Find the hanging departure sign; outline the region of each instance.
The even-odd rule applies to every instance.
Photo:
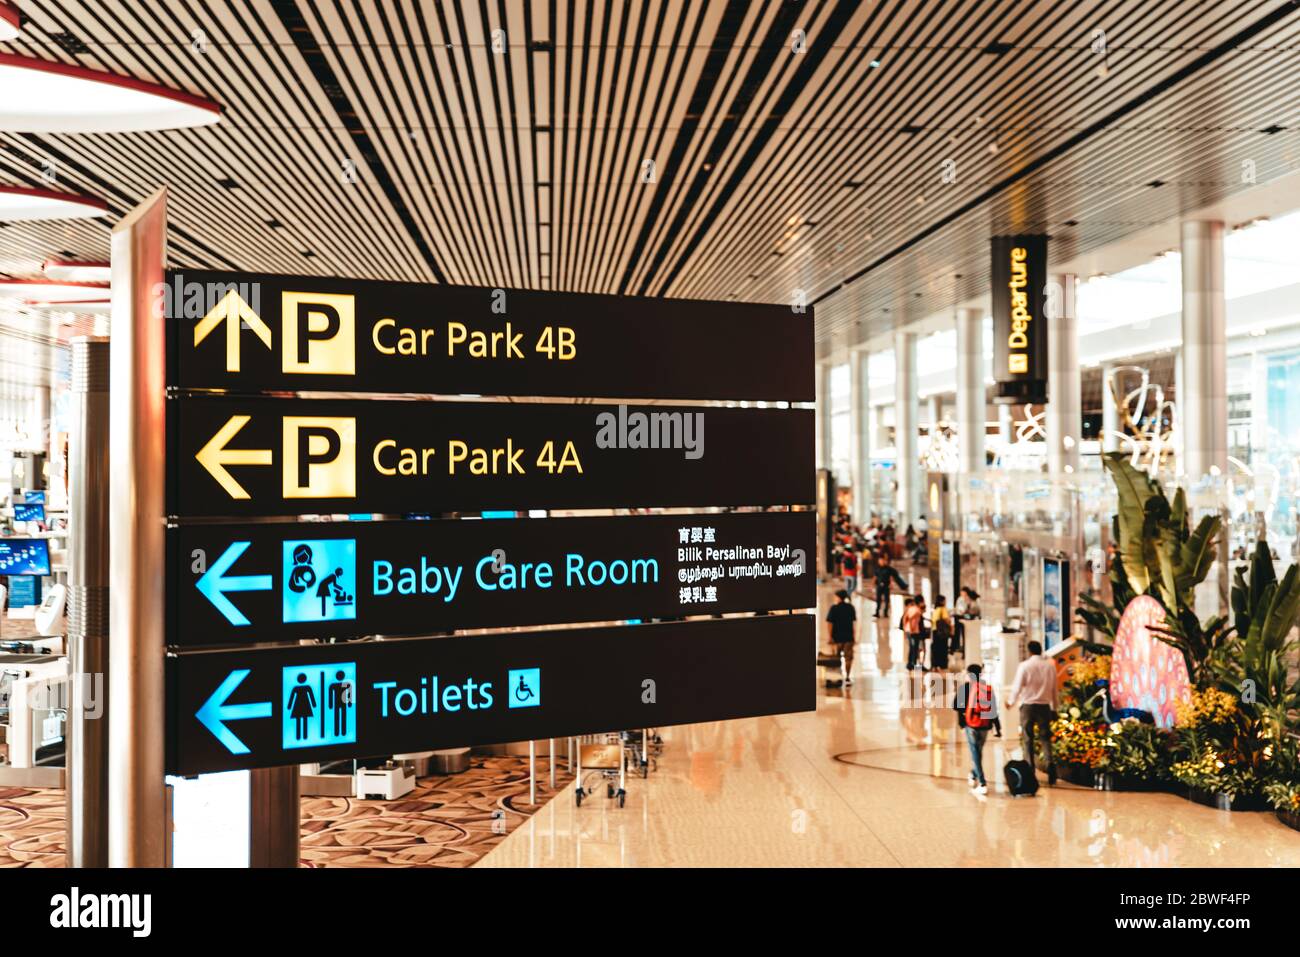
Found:
[[[1048,237],[1044,235],[997,237],[992,240],[992,281],[991,285],[994,349],[995,402],[1040,404],[1046,402],[1048,369],[1046,299]]]
[[[421,513],[490,509],[809,504],[812,500],[813,414],[811,410],[536,403],[190,397],[169,401],[168,422],[171,470],[168,513],[175,516],[237,516],[330,513]]]
[[[182,654],[168,659],[167,771],[179,775],[385,755],[451,747],[596,733],[621,728],[656,727],[813,710],[817,704],[810,651],[815,619],[803,614],[754,618],[593,628],[467,637],[412,639]]]
[[[190,525],[169,529],[168,645],[186,646],[386,635],[423,635],[452,630],[807,608],[817,605],[811,558],[816,538],[812,511],[470,521],[466,520]]]
[[[184,389],[224,389],[238,392],[313,391],[520,396],[813,401],[814,396],[813,309],[796,313],[786,306],[642,298],[342,279],[184,270],[168,272],[158,307],[168,321],[168,385]]]

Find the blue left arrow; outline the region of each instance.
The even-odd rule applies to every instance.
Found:
[[[197,719],[233,754],[247,754],[251,750],[226,726],[225,721],[271,717],[273,712],[272,702],[259,702],[231,705],[225,702],[251,671],[248,669],[235,669],[229,674],[196,713]]]
[[[225,596],[227,592],[272,590],[273,582],[272,575],[228,576],[224,575],[251,544],[247,541],[233,542],[196,583],[198,589],[234,626],[245,626],[250,624],[249,619]]]

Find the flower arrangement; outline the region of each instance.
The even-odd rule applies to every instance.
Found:
[[[1202,622],[1195,612],[1195,588],[1208,574],[1222,530],[1214,518],[1204,519],[1192,530],[1185,498],[1181,490],[1170,500],[1156,482],[1111,454],[1104,462],[1120,494],[1115,526],[1119,549],[1110,571],[1114,606],[1092,597],[1079,613],[1105,634],[1114,637],[1123,610],[1134,595],[1151,594],[1166,611],[1164,626],[1152,629],[1160,640],[1182,651],[1193,688],[1190,700],[1176,702],[1172,732],[1128,720],[1106,725],[1102,720],[1096,684],[1109,675],[1109,659],[1102,655],[1075,663],[1062,693],[1065,708],[1053,728],[1053,752],[1057,759],[1118,775],[1171,779],[1192,790],[1230,796],[1248,806],[1263,796],[1277,809],[1300,813],[1300,681],[1294,680],[1300,647],[1292,635],[1300,618],[1300,565],[1292,565],[1279,579],[1266,541],[1259,541],[1248,565],[1237,568],[1230,594],[1231,613]]]
[[[1051,733],[1053,757],[1057,763],[1080,765],[1096,770],[1103,766],[1107,757],[1107,727],[1105,723],[1086,718],[1078,707],[1073,707],[1061,712],[1051,726]]]
[[[1226,794],[1233,797],[1258,795],[1265,789],[1265,781],[1260,769],[1253,766],[1240,754],[1229,751],[1217,752],[1212,748],[1205,748],[1192,756],[1174,763],[1172,770],[1173,778],[1189,787],[1208,792]]]
[[[1107,655],[1087,656],[1069,666],[1070,682],[1085,686],[1093,686],[1097,681],[1109,679],[1110,673],[1111,657]]]
[[[1188,728],[1201,728],[1226,725],[1232,722],[1238,710],[1238,698],[1215,687],[1198,691],[1193,689],[1191,701],[1187,702],[1181,701],[1176,703],[1177,726]]]

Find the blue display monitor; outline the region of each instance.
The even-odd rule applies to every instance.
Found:
[[[45,506],[40,504],[20,504],[14,505],[14,517],[15,521],[33,521],[44,522],[46,517]]]
[[[51,566],[48,541],[44,539],[9,538],[0,540],[0,575],[15,576],[42,576],[51,574]]]
[[[43,490],[29,490],[24,493],[23,502],[30,505],[35,504],[43,505],[46,504],[46,492]]]

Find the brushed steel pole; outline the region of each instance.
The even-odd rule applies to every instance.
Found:
[[[109,694],[115,708],[109,727],[109,865],[115,867],[159,867],[167,865],[164,764],[165,708],[163,600],[165,505],[165,351],[163,319],[155,314],[154,304],[164,278],[167,190],[162,187],[115,226],[111,235],[112,288],[111,331],[110,459],[115,464],[110,481],[110,565],[114,574],[110,600]]]
[[[74,400],[74,419],[69,445],[68,647],[70,680],[68,722],[68,757],[65,789],[67,864],[73,867],[104,867],[108,865],[108,711],[106,698],[109,648],[109,343],[105,338],[77,337],[71,342],[71,389]]]

